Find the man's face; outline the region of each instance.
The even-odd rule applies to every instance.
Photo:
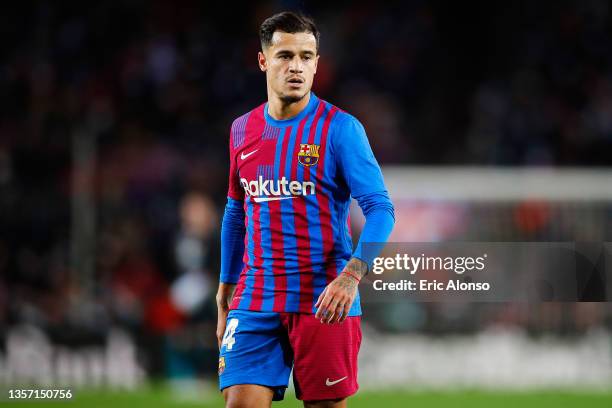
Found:
[[[283,101],[290,103],[299,101],[310,91],[316,71],[318,59],[315,36],[311,33],[288,33],[277,31],[273,34],[271,45],[258,54],[260,69],[265,72],[269,89]]]

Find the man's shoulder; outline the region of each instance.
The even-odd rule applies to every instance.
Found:
[[[263,111],[265,104],[264,102],[256,107],[241,115],[237,117],[232,121],[232,126],[231,124],[232,131],[233,131],[235,127],[242,126],[246,126],[248,120],[251,115],[262,115],[263,117]]]
[[[263,111],[265,104],[264,103],[249,111],[233,120],[231,127],[230,135],[231,143],[231,147],[235,149],[242,145],[245,141],[247,125],[248,125],[251,117],[257,117],[261,120],[263,120]]]
[[[327,109],[336,111],[335,112],[332,118],[331,125],[332,133],[343,133],[345,132],[352,133],[353,130],[358,129],[362,129],[364,128],[362,124],[357,117],[343,109],[326,101],[322,101],[327,104]]]
[[[353,124],[357,124],[361,125],[360,121],[354,116],[345,110],[325,100],[320,99],[326,106],[326,110],[333,111],[335,112],[332,119],[332,124],[337,127],[338,126],[348,125]]]

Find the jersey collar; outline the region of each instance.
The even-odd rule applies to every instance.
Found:
[[[292,126],[298,123],[302,119],[309,114],[315,111],[316,107],[318,104],[318,99],[312,90],[310,93],[310,99],[306,107],[299,113],[295,116],[291,118],[282,120],[278,120],[271,117],[268,112],[268,103],[265,104],[264,109],[264,115],[266,123],[272,126],[281,127]]]

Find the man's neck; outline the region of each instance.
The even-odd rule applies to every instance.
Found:
[[[301,100],[287,104],[280,99],[276,96],[269,98],[268,103],[268,113],[273,119],[278,120],[284,120],[292,118],[296,116],[305,109],[309,102],[311,95],[311,91],[301,99]]]

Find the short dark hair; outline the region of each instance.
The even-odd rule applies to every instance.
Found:
[[[313,34],[316,40],[317,51],[319,47],[319,32],[312,18],[310,18],[302,14],[288,11],[284,11],[276,14],[266,19],[261,25],[259,33],[262,48],[270,46],[272,42],[272,38],[275,31],[279,31],[291,34],[305,32]]]

